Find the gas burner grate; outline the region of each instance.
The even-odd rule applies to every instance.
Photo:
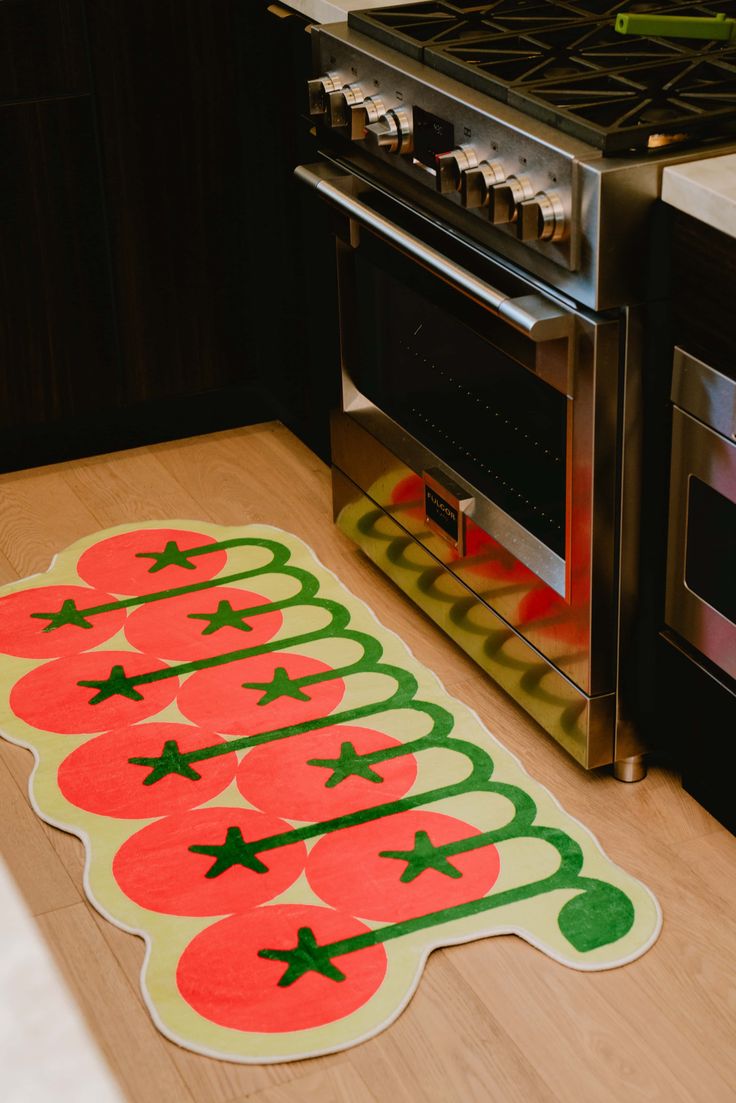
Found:
[[[627,4],[614,0],[429,0],[419,3],[348,12],[348,21],[350,26],[417,60],[423,60],[425,48],[449,45],[458,46],[474,39],[515,32],[519,34],[551,29],[573,23],[582,24],[606,16],[612,27],[615,14],[620,11],[642,13],[659,11],[663,13],[706,16],[715,14],[716,10],[729,14],[736,9],[736,0],[716,0],[715,5],[679,2],[674,4],[665,0],[631,0]]]
[[[661,135],[673,139],[736,133],[736,48],[720,53],[717,61],[691,55],[667,62],[636,66],[613,72],[595,72],[559,82],[553,79],[510,89],[507,99],[509,104],[611,154],[657,144]]]
[[[482,37],[492,30],[491,26],[483,21],[483,14],[488,5],[462,13],[448,3],[430,2],[417,4],[408,7],[384,8],[377,11],[349,11],[348,18],[350,26],[416,60],[423,60],[424,50],[427,45],[438,45],[449,41],[461,43],[469,39]]]
[[[420,3],[349,13],[350,25],[433,68],[610,153],[649,147],[657,134],[693,140],[736,133],[735,70],[736,48],[727,42],[623,36],[614,31],[614,16],[618,11],[651,12],[710,18],[720,11],[730,18],[736,17],[736,0],[716,0],[704,3],[633,0],[623,5],[615,0],[430,0]]]
[[[457,45],[511,29],[520,24],[525,27],[552,26],[581,18],[580,10],[575,3],[564,0],[485,0],[484,4],[470,0],[432,0],[428,2],[347,13],[350,26],[416,60],[423,60],[425,48],[452,44]]]
[[[536,33],[479,39],[469,44],[428,51],[424,59],[432,67],[504,102],[512,89],[547,80],[561,81],[595,72],[615,71],[631,66],[682,57],[690,52],[682,40],[646,39],[632,44],[631,39],[621,36],[605,23],[575,24]]]

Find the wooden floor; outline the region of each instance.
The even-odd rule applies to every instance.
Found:
[[[718,1103],[736,1099],[736,840],[680,789],[677,776],[656,766],[640,785],[622,785],[603,772],[586,774],[397,592],[331,524],[328,473],[326,467],[279,425],[270,424],[0,477],[0,583],[46,570],[54,553],[81,536],[112,525],[149,519],[205,519],[224,524],[268,522],[296,532],[442,679],[450,692],[463,698],[569,811],[591,828],[611,858],[647,883],[659,898],[664,914],[664,931],[652,951],[628,967],[590,975],[568,969],[510,935],[434,952],[415,996],[396,1024],[374,1039],[335,1056],[261,1067],[215,1061],[182,1050],[159,1035],[145,1010],[137,985],[144,943],[106,923],[85,901],[82,886],[83,851],[78,839],[42,824],[28,807],[26,786],[32,755],[8,744],[0,744],[0,835],[3,853],[114,1074],[132,1103],[318,1103],[496,1103],[680,1101]]]

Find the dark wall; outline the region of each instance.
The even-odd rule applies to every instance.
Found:
[[[255,257],[247,231],[249,212],[243,195],[248,153],[237,103],[238,84],[233,3],[196,0],[95,0],[86,4],[90,54],[99,132],[101,175],[106,208],[126,401],[135,402],[179,396],[238,384],[253,377],[253,353],[248,347],[247,288]]]
[[[292,177],[295,165],[317,161],[319,148],[307,112],[306,82],[311,73],[311,43],[307,22],[278,4],[242,3],[238,9],[241,68],[249,77],[241,84],[242,114],[250,119],[248,148],[254,152],[248,183],[255,218],[251,231],[257,241],[260,307],[267,338],[261,345],[261,362],[275,414],[324,459],[329,459],[329,409],[337,405],[339,373],[337,298],[333,239],[325,205]]]
[[[0,470],[279,416],[325,455],[328,391],[334,387],[335,344],[328,354],[309,309],[321,278],[330,312],[332,259],[321,212],[312,210],[291,179],[295,163],[316,154],[299,110],[310,57],[304,19],[260,0],[4,0],[0,6],[0,194]]]

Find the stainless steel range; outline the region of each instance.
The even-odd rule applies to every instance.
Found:
[[[381,568],[587,768],[610,764],[624,781],[641,778],[647,739],[648,651],[662,617],[657,596],[663,572],[667,371],[666,266],[657,262],[657,200],[663,166],[736,147],[736,49],[724,42],[621,37],[612,26],[616,7],[603,0],[455,0],[351,13],[348,23],[313,29],[314,78],[309,85],[309,108],[324,137],[323,162],[296,170],[332,206],[337,246],[343,384],[341,409],[332,420],[335,520]],[[627,7],[711,17],[708,7],[653,4]]]

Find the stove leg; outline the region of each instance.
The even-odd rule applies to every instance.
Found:
[[[647,775],[647,768],[646,759],[643,753],[614,761],[613,766],[613,774],[616,779],[620,781],[630,783],[642,780]]]

